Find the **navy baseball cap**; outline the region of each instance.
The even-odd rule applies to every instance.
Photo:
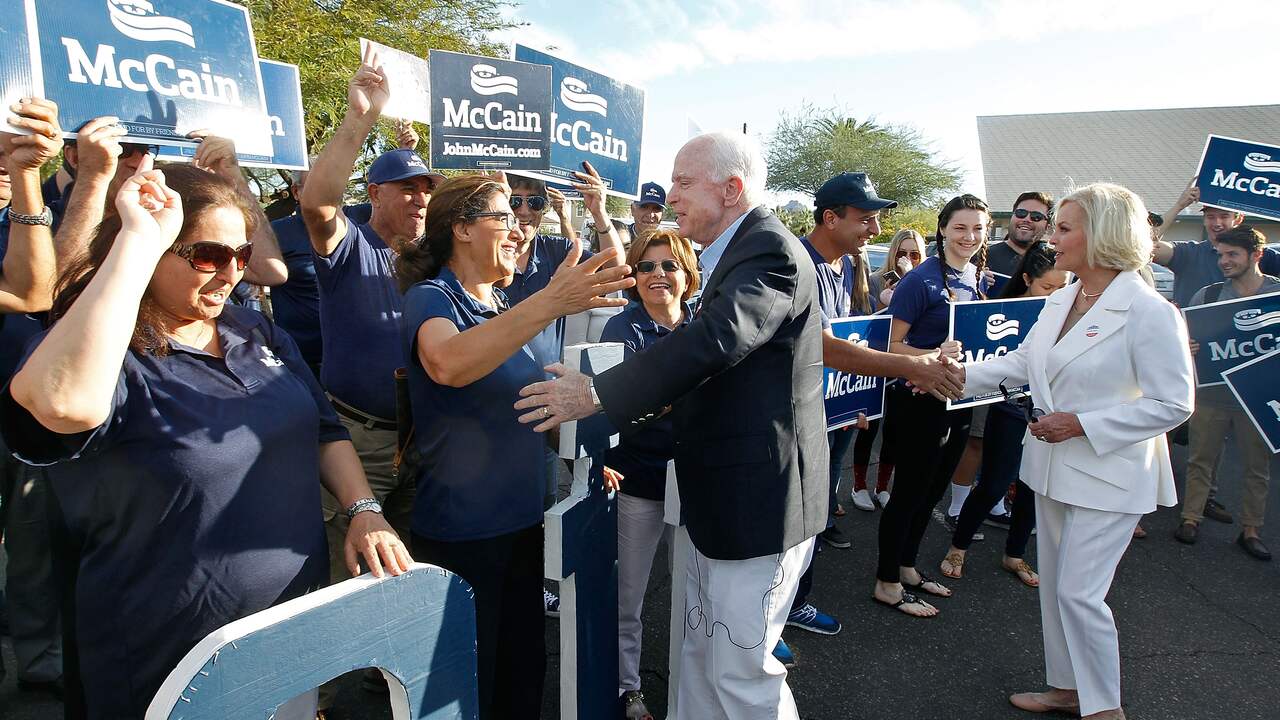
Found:
[[[381,154],[371,165],[367,174],[367,182],[371,184],[378,184],[397,181],[420,176],[431,176],[438,181],[445,179],[442,174],[430,170],[420,156],[411,150],[403,149],[397,149]]]
[[[665,208],[666,193],[662,186],[654,182],[649,182],[642,185],[639,199],[635,202],[639,205],[647,205],[654,204],[659,206]]]
[[[877,210],[897,207],[897,202],[878,197],[875,188],[866,174],[861,172],[843,172],[830,179],[821,186],[815,195],[815,204],[817,209],[822,209],[849,206],[864,210]]]

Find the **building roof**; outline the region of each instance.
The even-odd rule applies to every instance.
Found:
[[[1280,105],[1243,106],[988,116],[978,116],[977,124],[987,200],[993,211],[1009,213],[1017,196],[1026,190],[1044,190],[1059,198],[1071,187],[1099,181],[1116,182],[1138,193],[1151,211],[1163,213],[1173,205],[1196,170],[1209,133],[1280,146]],[[1200,206],[1195,203],[1183,213],[1198,213]]]

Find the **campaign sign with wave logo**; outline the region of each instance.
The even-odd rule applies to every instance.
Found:
[[[846,373],[828,367],[824,369],[825,404],[828,431],[852,425],[857,422],[858,414],[865,414],[868,420],[875,420],[883,415],[886,378]],[[892,318],[886,315],[872,315],[833,320],[831,324],[832,333],[838,338],[853,342],[864,347],[887,352]]]
[[[550,128],[551,138],[550,169],[536,176],[553,183],[576,182],[572,172],[582,170],[581,163],[586,160],[598,171],[610,194],[636,199],[640,183],[639,171],[644,127],[645,91],[548,53],[517,44],[513,56],[516,60],[549,66],[552,71],[552,85],[555,96]]]
[[[1248,361],[1224,372],[1222,378],[1274,455],[1280,452],[1280,383],[1275,382],[1280,375],[1280,350],[1276,350]]]
[[[1280,292],[1227,300],[1186,308],[1183,312],[1188,328],[1189,336],[1201,345],[1194,358],[1199,388],[1223,384],[1223,374],[1230,369],[1280,348]]]
[[[273,149],[255,43],[247,8],[224,0],[25,0],[21,3],[5,0],[0,10],[8,10],[5,24],[26,26],[27,42],[0,45],[0,69],[21,63],[30,67],[30,81],[25,93],[51,98],[59,104],[60,123],[69,138],[88,120],[103,115],[118,116],[132,141],[163,145],[189,145],[184,136],[191,130],[206,129],[235,141],[238,151],[268,157]],[[10,73],[0,70],[0,79],[7,83],[0,94],[10,97]]]
[[[1200,190],[1200,201],[1205,205],[1273,219],[1280,220],[1280,146],[1215,135],[1210,135],[1207,140],[1197,174],[1197,185]]]
[[[553,98],[550,68],[543,65],[431,49],[428,60],[431,92],[430,108],[430,154],[432,168],[538,171],[550,168]]]
[[[1045,298],[1039,297],[950,303],[950,338],[959,341],[962,346],[963,362],[977,362],[1004,355],[1016,349],[1031,330],[1044,306]],[[949,409],[973,407],[1002,401],[1001,393],[996,392],[966,398],[948,403]]]

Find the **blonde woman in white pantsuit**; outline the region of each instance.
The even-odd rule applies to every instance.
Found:
[[[1113,184],[1095,184],[1080,188],[1062,200],[1056,213],[1053,237],[1057,268],[1075,273],[1080,280],[1050,295],[1039,319],[1016,351],[995,359],[966,365],[966,395],[1031,385],[1025,409],[1038,419],[1028,425],[1020,477],[1036,494],[1041,607],[1048,691],[1012,694],[1010,703],[1030,712],[1067,711],[1092,719],[1122,718],[1118,634],[1105,597],[1141,515],[1177,502],[1165,433],[1187,419],[1193,410],[1194,380],[1186,328],[1177,310],[1144,283],[1135,270],[1146,265],[1152,245],[1145,206],[1133,192]]]

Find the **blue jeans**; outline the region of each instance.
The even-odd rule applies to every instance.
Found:
[[[842,469],[843,459],[855,437],[855,429],[852,425],[828,433],[828,438],[830,453],[829,480],[830,484],[829,505],[829,511],[827,527],[831,527],[834,523],[835,511],[837,504],[837,493]]]

